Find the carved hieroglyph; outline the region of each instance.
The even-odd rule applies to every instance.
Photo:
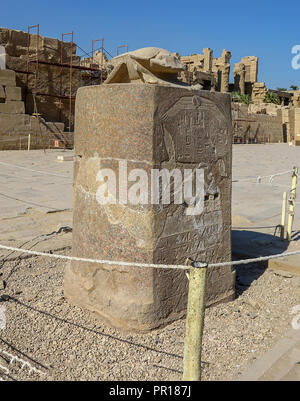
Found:
[[[75,141],[76,158],[75,169],[73,239],[73,255],[82,257],[146,263],[183,264],[188,257],[212,263],[231,259],[231,100],[229,95],[152,84],[136,85],[122,83],[97,87],[80,88],[77,99]],[[89,309],[116,326],[124,328],[145,331],[164,325],[184,316],[186,308],[188,281],[183,271],[173,270],[129,268],[74,262],[66,269],[65,282],[65,292],[68,299],[73,303]],[[187,202],[176,204],[171,200],[171,204],[121,205],[101,205],[97,199],[97,191],[101,182],[97,181],[99,170],[106,168],[114,171],[118,183],[120,177],[119,162],[125,160],[128,166],[128,175],[134,168],[146,171],[149,178],[152,169],[202,170],[204,183],[204,206],[198,215],[187,215],[187,210],[192,206]],[[210,269],[208,275],[207,305],[210,305],[234,298],[234,275],[230,268]]]

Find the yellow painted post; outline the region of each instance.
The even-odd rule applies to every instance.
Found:
[[[294,215],[296,194],[296,190],[298,178],[298,173],[299,169],[295,167],[294,168],[292,180],[292,186],[289,199],[289,212],[288,221],[287,236],[287,240],[291,241],[292,239],[292,231],[294,219]]]
[[[283,195],[282,213],[281,224],[281,238],[282,242],[284,240],[285,228],[286,213],[287,201],[287,192],[284,192]]]
[[[201,365],[202,341],[204,326],[205,310],[206,290],[207,264],[188,260],[186,264],[191,266],[189,278],[189,287],[188,302],[186,324],[186,331],[184,351],[184,364],[183,381],[201,381]]]

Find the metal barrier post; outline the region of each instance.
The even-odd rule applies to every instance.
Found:
[[[191,266],[189,278],[189,287],[188,302],[186,324],[186,331],[184,351],[184,366],[183,381],[201,381],[201,365],[202,341],[204,326],[205,311],[206,289],[207,265],[206,263],[192,262],[191,260],[187,260],[186,264]]]
[[[288,221],[287,236],[287,240],[290,241],[292,240],[292,231],[294,219],[294,215],[296,194],[296,190],[298,178],[298,173],[299,169],[295,167],[294,166],[293,173],[292,182],[292,186],[289,199],[289,214]]]
[[[282,211],[281,226],[281,238],[282,242],[284,240],[285,230],[286,213],[287,201],[287,192],[284,192],[283,197]]]

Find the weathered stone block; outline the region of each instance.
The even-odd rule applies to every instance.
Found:
[[[23,114],[1,113],[0,116],[0,122],[1,120],[0,129],[0,134],[4,134],[2,135],[13,133],[27,133],[30,128],[31,128],[30,119],[35,117],[33,117]]]
[[[0,103],[0,113],[4,113],[23,114],[25,113],[25,109],[24,102],[20,101],[8,101],[5,103]]]
[[[5,95],[4,87],[0,85],[0,98],[1,100],[6,98],[6,93]]]
[[[118,261],[167,264],[184,264],[187,258],[213,263],[231,260],[231,175],[232,165],[231,102],[230,95],[156,85],[113,84],[79,88],[76,105],[75,148],[76,152],[75,169],[73,238],[73,256]],[[173,270],[151,269],[72,262],[65,271],[65,295],[72,303],[86,308],[111,324],[121,328],[142,331],[147,331],[167,324],[184,316],[186,312],[188,281],[183,270]],[[99,169],[108,168],[115,172],[118,183],[121,176],[119,170],[120,160],[127,160],[128,174],[134,169],[143,169],[149,175],[151,169],[199,169],[204,171],[204,209],[197,216],[187,216],[188,203],[183,202],[179,204],[157,205],[146,204],[135,206],[129,204],[101,205],[97,196],[99,188]],[[207,305],[233,299],[235,278],[232,268],[209,269]]]
[[[16,86],[16,75],[14,71],[10,70],[0,70],[0,85],[9,86]]]
[[[21,101],[22,99],[22,89],[19,87],[15,87],[17,86],[12,87],[6,86],[6,89],[5,87],[7,101]]]

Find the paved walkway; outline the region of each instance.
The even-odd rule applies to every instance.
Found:
[[[269,351],[260,359],[247,369],[238,379],[240,381],[300,381],[300,329],[296,330],[292,329],[275,345],[275,347]]]
[[[71,156],[75,153],[71,151],[52,150],[45,153],[41,150],[32,151],[0,151],[0,242],[4,244],[19,247],[24,246],[28,248],[34,247],[35,250],[44,251],[64,249],[71,246],[71,233],[57,236],[51,234],[60,231],[62,227],[72,227],[72,199],[73,177],[73,161],[59,162],[57,156]],[[10,252],[0,251],[1,255],[7,256]],[[10,257],[17,257],[14,253]]]
[[[72,205],[73,162],[59,162],[56,156],[63,155],[73,155],[73,151],[68,151],[52,150],[45,153],[41,150],[35,150],[31,151],[4,151],[0,152],[0,218],[14,217],[30,208],[46,212],[58,210],[71,209]]]

